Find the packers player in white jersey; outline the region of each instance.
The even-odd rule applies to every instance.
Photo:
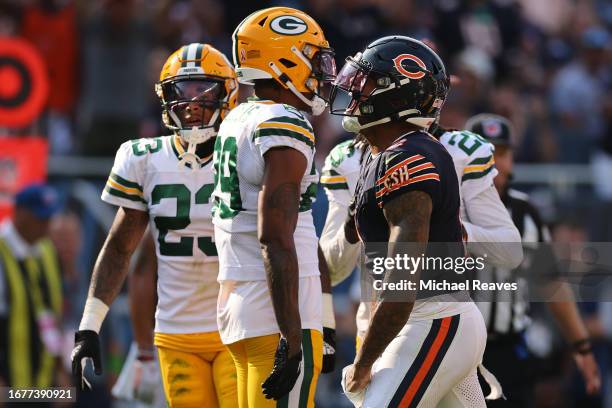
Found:
[[[73,372],[83,386],[83,359],[92,358],[97,375],[102,372],[98,332],[110,305],[118,293],[127,275],[129,262],[148,225],[155,238],[158,277],[154,343],[157,347],[164,389],[170,407],[237,407],[237,397],[234,364],[218,333],[216,319],[216,303],[219,287],[217,282],[218,262],[211,219],[211,196],[213,188],[212,155],[215,138],[221,121],[236,104],[238,85],[233,67],[224,55],[210,45],[194,43],[182,47],[170,56],[163,67],[156,90],[163,107],[163,122],[174,133],[169,136],[128,141],[121,145],[102,196],[103,200],[119,207],[115,220],[95,265],[89,292],[72,355]]]
[[[437,137],[451,155],[459,183],[461,200],[461,219],[467,241],[468,250],[475,255],[487,254],[487,259],[492,265],[510,268],[515,268],[522,260],[521,239],[492,182],[497,174],[493,156],[494,148],[492,144],[473,132],[453,130],[447,131],[436,125],[432,133]],[[352,244],[345,239],[344,224],[359,175],[361,157],[366,142],[358,139],[343,142],[334,147],[327,156],[320,180],[326,192],[329,202],[329,209],[325,225],[321,236],[320,245],[329,267],[332,285],[337,285],[349,276],[357,264],[361,249],[361,243]],[[356,319],[357,327],[357,348],[368,326],[371,305],[363,301],[359,306]]]
[[[228,347],[237,365],[239,407],[313,407],[315,389],[322,362],[322,297],[317,254],[317,241],[310,208],[319,178],[314,167],[315,139],[312,127],[302,112],[321,114],[326,105],[322,91],[335,77],[333,54],[319,25],[308,15],[298,10],[285,7],[273,7],[255,12],[242,21],[233,34],[233,56],[239,81],[254,85],[255,98],[236,107],[223,122],[216,140],[214,159],[215,179],[213,219],[220,266],[219,279],[221,286],[218,307],[218,321],[221,338]]]

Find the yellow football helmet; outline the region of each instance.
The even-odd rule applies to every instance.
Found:
[[[312,109],[312,113],[318,115],[324,111],[327,101],[326,96],[321,94],[325,85],[330,85],[335,78],[336,70],[333,52],[324,36],[322,29],[315,20],[305,13],[296,9],[285,7],[273,7],[254,12],[242,21],[233,33],[233,58],[238,78],[241,83],[252,84],[255,79],[273,79],[292,92]],[[309,100],[304,94],[315,94]]]
[[[160,81],[154,86],[163,108],[162,118],[165,125],[181,138],[189,146],[181,158],[181,162],[190,163],[193,169],[198,168],[199,159],[195,153],[196,145],[207,141],[216,136],[220,123],[230,110],[236,106],[238,94],[238,84],[233,66],[223,54],[208,44],[194,43],[181,47],[168,58],[163,67],[160,76]],[[205,111],[213,112],[209,120],[205,119]]]

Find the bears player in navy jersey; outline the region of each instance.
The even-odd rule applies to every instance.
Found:
[[[451,156],[437,140],[425,131],[436,119],[449,90],[449,79],[443,63],[434,51],[421,42],[408,37],[395,36],[382,38],[368,45],[366,49],[349,59],[337,77],[332,94],[331,112],[344,115],[343,125],[348,131],[361,133],[369,145],[364,157],[351,214],[344,227],[347,240],[354,243],[359,239],[366,244],[377,242],[388,243],[386,256],[407,255],[414,258],[431,254],[431,242],[447,243],[445,253],[435,253],[439,256],[461,256],[463,252],[461,225],[459,219],[460,200],[458,183]],[[486,341],[486,331],[481,315],[466,293],[458,292],[432,295],[412,292],[400,302],[393,302],[385,291],[376,306],[363,342],[353,364],[344,369],[342,384],[346,394],[357,407],[403,407],[432,406],[457,407],[485,407],[485,401],[476,376],[476,369],[481,361]],[[396,282],[407,275],[400,270],[386,269],[384,282]],[[349,103],[336,109],[333,104],[339,92],[349,93]]]

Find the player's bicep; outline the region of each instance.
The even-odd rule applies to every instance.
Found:
[[[299,208],[301,182],[306,170],[307,164],[306,158],[300,151],[287,147],[277,147],[267,151],[264,157],[265,166],[258,206],[258,230],[260,242],[265,242],[271,240],[292,238],[296,226]]]
[[[491,184],[469,200],[464,200],[467,221],[477,226],[493,232],[498,231],[505,231],[505,233],[494,237],[492,236],[487,239],[475,239],[469,237],[470,241],[516,242],[520,242],[521,238],[517,228],[514,224],[511,217],[501,199],[495,187]]]
[[[157,258],[155,244],[153,235],[151,231],[147,230],[142,239],[137,254],[136,264],[133,271],[133,275],[145,276],[149,279],[155,279],[157,268]]]
[[[498,172],[495,166],[493,153],[491,150],[490,154],[481,155],[480,157],[471,158],[468,164],[464,167],[460,186],[461,190],[461,194],[464,200],[468,201],[489,188],[493,183],[493,181]]]
[[[389,227],[389,239],[387,251],[387,258],[394,259],[398,256],[412,258],[420,256],[426,252],[429,239],[429,227],[432,208],[431,198],[427,193],[420,191],[411,191],[399,195],[384,208],[383,212]],[[400,269],[389,268],[385,275],[385,282],[398,282],[407,276]],[[408,278],[416,282],[420,274],[420,270],[415,270],[409,274]],[[403,301],[414,302],[416,291],[408,291],[407,296]],[[388,293],[383,293],[381,298],[385,299]],[[407,309],[408,314],[411,309]]]
[[[147,212],[129,208],[120,207],[118,210],[108,235],[107,242],[104,249],[111,249],[114,253],[131,254],[135,251],[143,236],[148,224],[149,216]]]
[[[399,195],[382,209],[390,229],[390,242],[428,242],[430,221],[432,210],[432,201],[430,195],[422,191],[409,191]]]
[[[325,241],[332,240],[338,233],[338,231],[344,228],[344,224],[347,219],[349,206],[340,203],[336,201],[330,201],[328,207],[328,211],[325,222],[323,230],[321,234],[320,240]]]

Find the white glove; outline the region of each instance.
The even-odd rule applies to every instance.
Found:
[[[121,372],[112,390],[112,395],[116,398],[131,401],[137,400],[149,405],[160,406],[160,401],[162,402],[161,406],[165,406],[165,402],[163,396],[163,386],[158,363],[156,359],[149,361],[140,361],[137,359],[138,353],[138,348],[136,343],[132,343]]]
[[[157,361],[153,360],[147,361],[142,361],[136,360],[134,364],[134,378],[133,387],[134,391],[133,394],[135,399],[147,404],[152,404],[159,389],[161,382],[161,378]]]

